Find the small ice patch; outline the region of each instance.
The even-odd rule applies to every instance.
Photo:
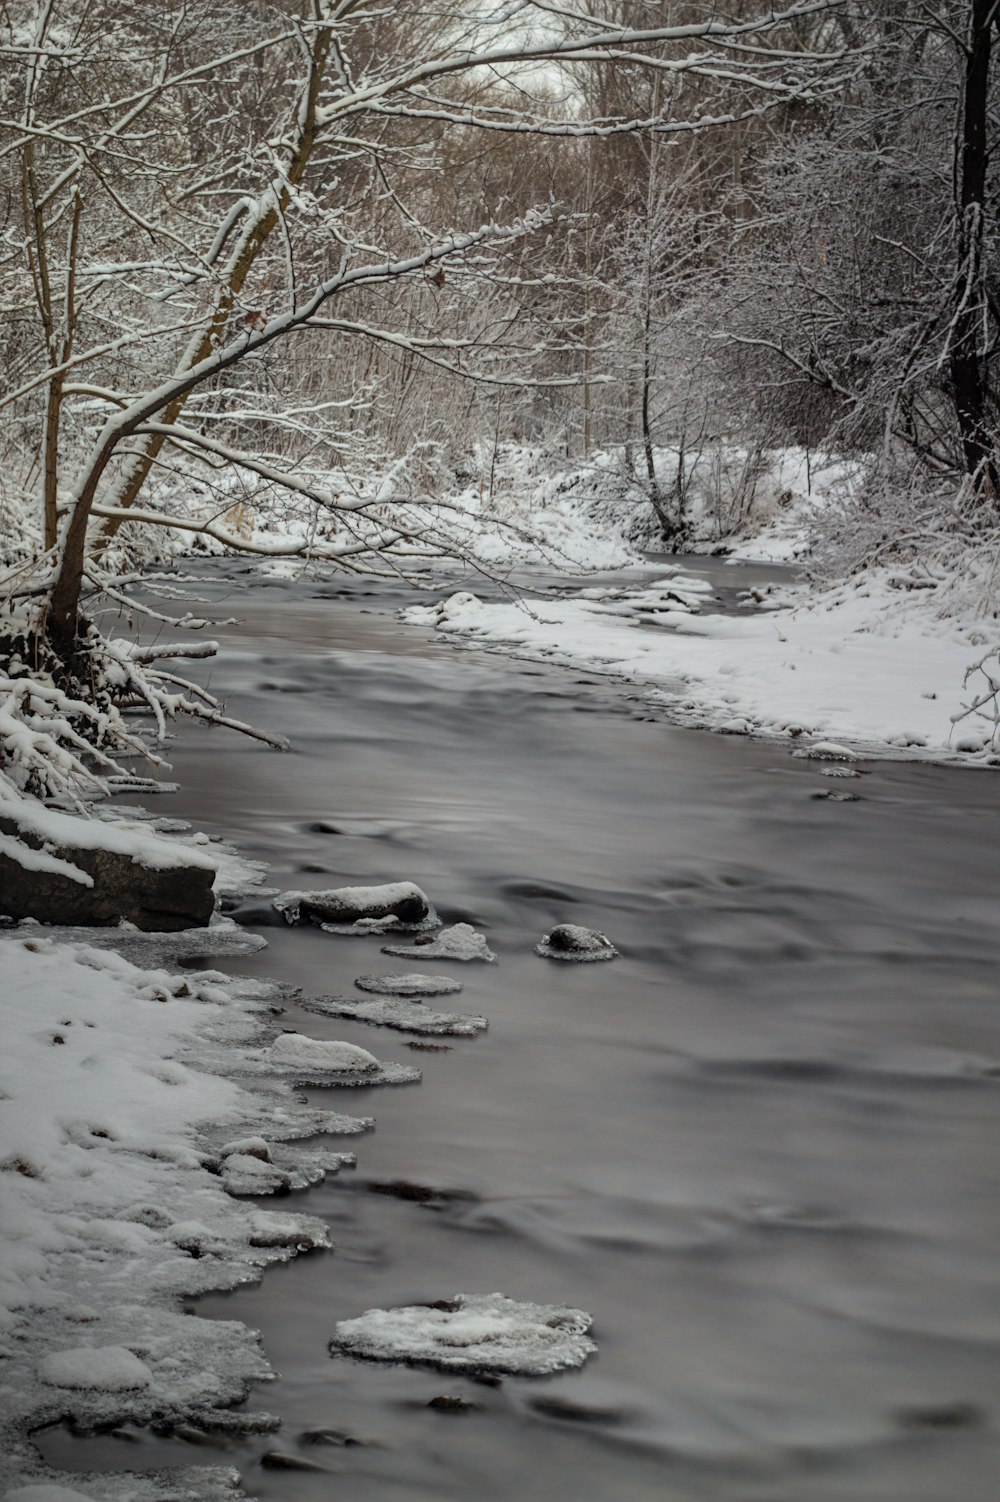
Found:
[[[382,952],[389,955],[421,960],[450,959],[461,961],[481,960],[495,963],[497,956],[489,947],[484,936],[478,933],[469,923],[459,923],[441,930],[432,941],[412,946],[392,945],[383,945]]]
[[[330,1347],[332,1353],[343,1353],[367,1359],[429,1365],[452,1371],[540,1376],[580,1367],[597,1346],[587,1333],[593,1321],[583,1310],[516,1302],[499,1293],[486,1295],[460,1295],[431,1306],[407,1306],[388,1310],[372,1309],[357,1318],[337,1323]]]
[[[118,1346],[85,1347],[50,1353],[39,1362],[38,1371],[39,1378],[49,1385],[74,1389],[104,1392],[118,1392],[146,1388],[152,1384],[152,1374],[149,1368],[127,1348]]]
[[[455,994],[463,990],[462,983],[448,976],[425,975],[414,973],[400,974],[387,973],[363,975],[355,979],[355,985],[363,991],[385,996],[408,997],[434,996]]]
[[[472,1036],[485,1030],[489,1026],[484,1016],[438,1012],[417,1001],[390,997],[367,1000],[358,998],[318,997],[304,1002],[307,1009],[322,1015],[340,1017],[374,1025],[380,1025],[424,1035]]]
[[[296,1033],[284,1033],[274,1040],[270,1050],[272,1060],[283,1068],[304,1068],[338,1072],[373,1072],[379,1068],[379,1060],[366,1050],[347,1042],[318,1040]]]
[[[535,952],[547,958],[582,963],[611,960],[619,954],[605,934],[574,924],[563,924],[555,926],[535,947]]]

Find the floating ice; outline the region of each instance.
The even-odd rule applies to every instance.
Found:
[[[416,997],[455,994],[463,989],[462,984],[453,978],[442,975],[437,976],[412,973],[367,974],[356,978],[355,985],[362,990],[380,995],[403,997]]]
[[[406,1306],[388,1310],[372,1309],[357,1318],[337,1323],[330,1350],[369,1359],[431,1365],[445,1370],[541,1376],[581,1366],[597,1348],[588,1334],[593,1319],[580,1309],[515,1302],[500,1293],[485,1295],[460,1295],[433,1305]]]
[[[118,1346],[84,1347],[51,1353],[40,1360],[37,1373],[43,1382],[59,1387],[107,1392],[120,1392],[149,1387],[152,1382],[152,1374],[148,1366],[125,1347]]]
[[[489,947],[484,936],[478,933],[469,923],[459,923],[441,930],[430,942],[411,946],[384,945],[381,952],[394,956],[402,956],[412,960],[450,959],[462,961],[482,960],[488,962],[495,962],[497,956]]]
[[[563,961],[590,962],[612,960],[619,954],[605,934],[574,924],[562,924],[554,927],[535,947],[535,952],[542,956]]]
[[[448,1013],[435,1011],[420,1003],[402,998],[388,997],[368,1000],[344,997],[314,997],[304,1003],[308,1010],[324,1015],[349,1018],[360,1022],[428,1035],[474,1036],[488,1027],[487,1018],[477,1015]]]

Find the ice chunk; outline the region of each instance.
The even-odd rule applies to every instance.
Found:
[[[362,990],[379,995],[405,997],[436,996],[459,993],[463,988],[462,983],[448,976],[435,975],[384,973],[358,976],[354,983]]]
[[[234,1153],[225,1159],[220,1172],[223,1185],[229,1194],[246,1196],[278,1193],[288,1190],[292,1183],[292,1174],[256,1156]]]
[[[310,998],[305,1004],[308,1009],[322,1015],[343,1017],[374,1025],[381,1025],[425,1035],[443,1035],[472,1036],[487,1029],[487,1018],[477,1015],[457,1014],[435,1011],[419,1002],[398,998],[386,997],[369,999],[331,997]]]
[[[484,936],[478,933],[469,923],[459,923],[442,930],[431,940],[421,945],[408,946],[396,945],[384,945],[381,952],[394,956],[403,956],[412,960],[450,959],[462,961],[482,960],[488,962],[495,962],[497,956],[489,947]]]
[[[337,1323],[330,1351],[376,1360],[424,1364],[454,1371],[540,1376],[581,1366],[597,1346],[587,1334],[593,1320],[582,1310],[517,1302],[499,1293],[486,1295],[461,1295],[434,1305],[406,1306],[388,1310],[368,1309],[362,1316]]]
[[[581,962],[605,961],[617,957],[618,953],[605,934],[574,924],[562,924],[554,927],[535,947],[536,953],[545,957],[566,961]]]
[[[84,1347],[51,1353],[41,1360],[38,1367],[38,1374],[41,1380],[50,1385],[69,1388],[110,1392],[126,1391],[148,1387],[152,1381],[152,1374],[149,1368],[127,1348],[119,1346]]]
[[[283,1033],[272,1043],[270,1051],[272,1060],[284,1068],[300,1067],[339,1072],[373,1072],[379,1068],[379,1060],[366,1050],[347,1042],[318,1040],[296,1033]]]
[[[307,892],[288,891],[273,899],[273,906],[290,923],[308,922],[322,924],[348,925],[367,920],[390,918],[407,925],[421,925],[432,916],[431,904],[420,888],[411,882],[404,881],[376,886],[359,886]]]
[[[243,1155],[255,1157],[264,1162],[270,1162],[272,1158],[271,1150],[265,1139],[258,1135],[254,1135],[230,1142],[223,1146],[220,1151],[220,1156],[226,1158],[232,1155]]]

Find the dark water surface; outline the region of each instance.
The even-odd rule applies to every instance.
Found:
[[[259,1327],[280,1380],[252,1400],[283,1416],[283,1434],[227,1448],[253,1495],[292,1502],[696,1502],[995,1502],[1000,1484],[1000,968],[998,787],[991,773],[875,763],[860,781],[837,783],[783,748],[674,728],[603,680],[458,650],[384,613],[402,597],[395,586],[255,585],[243,595],[234,575],[229,604],[247,625],[226,630],[212,682],[235,714],[293,737],[286,756],[222,733],[185,729],[171,756],[183,791],[161,805],[272,863],[271,883],[295,888],[408,878],[422,885],[445,917],[482,925],[501,960],[496,966],[431,963],[466,986],[439,1005],[488,1015],[490,1032],[444,1052],[411,1052],[402,1034],[289,1010],[283,1024],[323,1037],[343,1037],[425,1071],[419,1087],[313,1093],[341,1110],[377,1116],[376,1132],[354,1140],[359,1166],[294,1201],[329,1222],[338,1250],[269,1272],[260,1288],[201,1301],[198,1309]],[[490,1388],[433,1372],[331,1359],[326,1347],[336,1321],[369,1308],[491,1291],[591,1310],[600,1351],[581,1373]],[[309,992],[350,992],[359,973],[412,967],[379,954],[379,941],[268,927],[269,950],[230,967],[294,982]],[[50,1440],[45,1452],[65,1465],[138,1466],[213,1458],[179,1443]],[[560,966],[532,954],[539,935],[560,919],[605,929],[624,956],[611,965]],[[368,1183],[403,1179],[469,1196],[424,1204],[371,1192]],[[277,1446],[328,1465],[330,1475],[263,1470],[259,1455]],[[299,1433],[323,1425],[361,1441],[346,1447],[300,1445]],[[442,1392],[474,1398],[481,1411],[455,1415],[425,1407]],[[811,794],[848,786],[861,802],[814,801]]]

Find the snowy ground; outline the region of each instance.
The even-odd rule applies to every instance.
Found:
[[[490,604],[465,591],[430,607],[406,610],[405,619],[519,655],[601,672],[637,686],[648,701],[666,706],[686,723],[737,733],[775,734],[810,740],[842,739],[866,750],[986,760],[991,754],[992,718],[952,720],[985,681],[980,674],[963,687],[966,672],[1000,635],[969,614],[942,619],[926,592],[901,590],[890,573],[873,574],[840,589],[817,593],[805,585],[791,586],[736,614],[720,614],[706,582],[674,567],[655,581],[609,589],[575,588],[556,597]]]
[[[0,932],[0,1024],[4,1041],[0,1082],[0,1497],[22,1501],[212,1502],[233,1495],[237,1473],[222,1467],[142,1477],[63,1478],[43,1467],[26,1435],[35,1427],[66,1420],[85,1430],[130,1421],[167,1426],[184,1421],[220,1428],[269,1429],[269,1416],[228,1410],[271,1372],[254,1333],[236,1322],[206,1321],[181,1312],[182,1298],[258,1280],[267,1265],[330,1243],[324,1224],[308,1215],[262,1212],[236,1198],[305,1188],[354,1158],[305,1140],[366,1130],[371,1121],[303,1106],[294,1090],[303,1069],[276,1054],[274,1012],[282,1010],[280,987],[206,970],[171,973],[160,960],[189,946],[198,955],[253,952],[262,942],[220,917],[207,929],[166,936],[116,930],[48,929],[29,921]],[[209,843],[181,822],[106,806],[89,828],[95,839],[130,842],[145,856]],[[244,893],[259,883],[261,870],[224,846],[209,845],[221,892]]]

